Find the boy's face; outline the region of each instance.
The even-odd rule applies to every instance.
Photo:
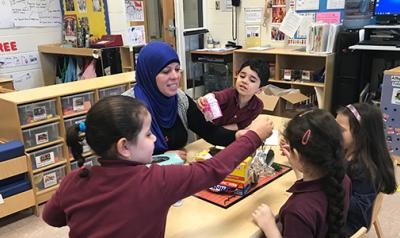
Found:
[[[261,92],[260,85],[260,79],[257,73],[248,66],[245,66],[239,73],[237,78],[235,87],[239,94],[239,95],[244,96],[252,96],[257,93]]]

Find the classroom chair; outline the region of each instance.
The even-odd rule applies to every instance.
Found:
[[[379,192],[374,202],[373,208],[372,211],[371,223],[369,229],[370,231],[372,224],[374,227],[378,238],[383,238],[383,234],[378,218],[378,214],[382,205],[383,199],[384,194]]]
[[[361,238],[365,236],[367,232],[368,231],[366,227],[361,227],[357,232],[353,234],[350,238]]]

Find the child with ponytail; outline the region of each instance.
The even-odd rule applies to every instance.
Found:
[[[347,169],[347,173],[351,180],[352,184],[352,193],[348,215],[346,226],[346,232],[349,236],[354,233],[361,227],[369,227],[371,222],[372,208],[376,197],[379,192],[390,194],[396,192],[396,183],[393,162],[390,157],[385,138],[382,113],[378,107],[365,103],[358,103],[351,105],[351,104],[339,109],[336,119],[341,127],[344,141],[345,156],[348,164]]]
[[[171,205],[184,198],[201,190],[219,183],[238,165],[248,156],[253,153],[272,132],[272,122],[268,119],[262,118],[256,119],[247,131],[223,150],[207,161],[196,162],[186,166],[179,165],[161,166],[155,164],[148,166],[152,161],[152,155],[156,138],[151,131],[151,115],[142,102],[134,98],[123,96],[111,96],[102,99],[93,106],[87,114],[85,124],[79,124],[68,129],[67,143],[70,147],[75,158],[82,164],[82,147],[79,132],[85,132],[86,141],[95,153],[100,157],[99,161],[101,165],[88,168],[83,167],[68,174],[62,181],[59,188],[45,206],[43,213],[43,220],[50,225],[58,227],[68,225],[70,229],[69,237],[120,237],[164,237],[167,215]]]
[[[351,182],[345,174],[344,159],[344,153],[342,145],[342,135],[340,129],[333,116],[328,112],[317,109],[300,114],[293,118],[288,124],[284,132],[284,136],[288,146],[281,147],[284,154],[288,156],[289,162],[293,168],[303,173],[303,179],[298,180],[288,191],[292,194],[280,210],[278,220],[282,226],[282,230],[278,229],[274,215],[269,207],[263,203],[253,214],[253,218],[268,238],[281,237],[304,237],[311,238],[340,237],[344,237],[344,226],[350,198]]]

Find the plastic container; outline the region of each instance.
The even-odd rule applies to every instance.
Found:
[[[64,125],[67,132],[68,128],[72,126],[81,122],[84,122],[86,118],[86,115],[84,115],[82,116],[75,117],[68,119],[64,120]]]
[[[88,92],[86,93],[78,94],[67,96],[61,98],[63,115],[70,115],[76,113],[88,111],[94,103],[94,93],[92,92]]]
[[[44,171],[34,175],[34,182],[37,189],[39,191],[43,190],[56,185],[60,183],[63,177],[65,177],[65,170],[66,168],[64,164],[63,166],[57,167],[53,169]]]
[[[35,146],[57,140],[59,137],[59,130],[58,126],[59,124],[60,123],[56,122],[54,123],[48,124],[23,130],[23,134],[24,144],[26,148],[34,147]]]
[[[102,89],[99,89],[99,97],[100,99],[108,96],[119,95],[126,91],[126,86],[124,85],[120,85],[116,86]]]
[[[18,106],[18,110],[20,122],[21,125],[23,125],[52,118],[56,116],[56,103],[55,105],[56,100],[55,99],[51,99],[51,100],[42,101],[28,104],[20,105]]]
[[[63,144],[59,144],[51,147],[47,147],[43,149],[33,152],[29,154],[31,161],[32,165],[32,169],[36,169],[44,167],[61,161],[64,161],[65,159],[63,152]]]
[[[85,159],[84,166],[89,167],[96,165],[99,165],[99,163],[97,159],[97,156],[91,156],[86,158]],[[78,161],[75,161],[71,162],[71,170],[79,169],[78,168]]]

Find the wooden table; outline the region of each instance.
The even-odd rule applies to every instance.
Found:
[[[262,232],[253,221],[251,214],[261,203],[265,203],[269,205],[274,213],[277,214],[280,208],[286,201],[290,195],[286,190],[296,181],[295,173],[291,171],[275,180],[227,209],[224,209],[192,196],[183,200],[182,206],[178,207],[171,207],[167,220],[166,233],[166,237],[181,238],[195,238],[230,237],[228,238],[258,237],[262,236]],[[197,153],[211,145],[202,140],[199,140],[186,146],[188,153],[188,160],[191,161]],[[274,116],[269,116],[274,122],[275,128],[281,130],[288,119]],[[286,157],[281,156],[277,145],[272,147],[275,153],[275,161],[283,164],[288,165]]]

